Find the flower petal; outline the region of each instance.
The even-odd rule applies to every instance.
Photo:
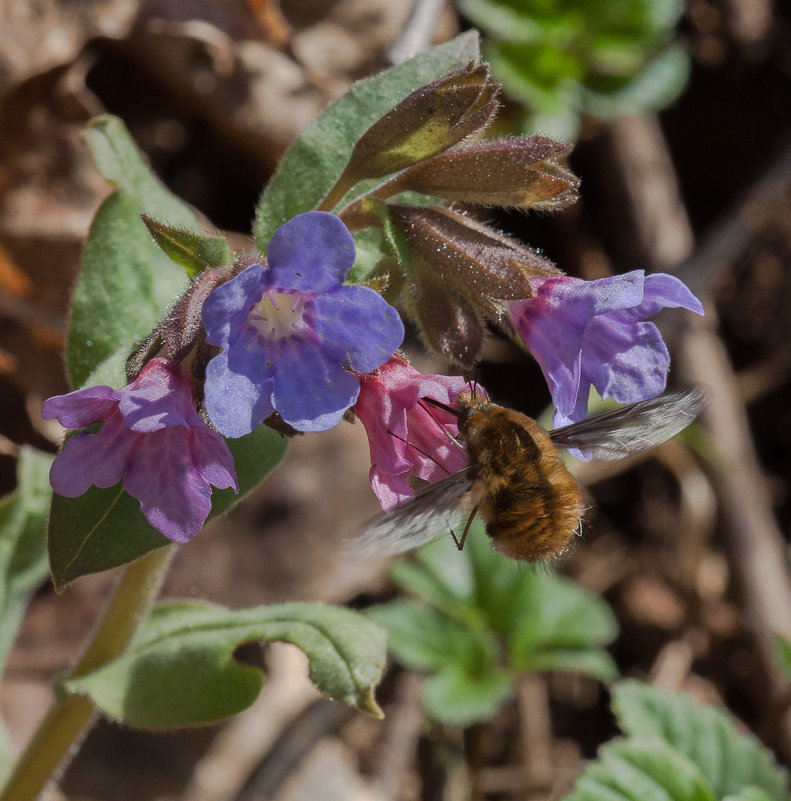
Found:
[[[192,383],[183,369],[171,360],[163,358],[155,358],[148,362],[135,380],[118,391],[119,399],[118,407],[129,429],[141,433],[148,433],[170,426],[182,426],[187,427],[204,424],[196,411]]]
[[[120,413],[115,412],[108,419],[97,434],[81,433],[71,436],[65,443],[62,450],[54,460],[50,473],[50,483],[56,493],[65,497],[77,497],[85,493],[91,485],[103,488],[111,487],[119,482],[134,451],[142,436],[128,430]]]
[[[654,316],[663,308],[684,308],[700,315],[704,315],[704,310],[700,301],[682,281],[674,276],[661,273],[648,275],[645,280],[644,299],[633,311],[638,319],[644,319]]]
[[[141,502],[141,509],[149,523],[174,542],[186,542],[193,538],[201,528],[211,508],[211,487],[199,470],[193,463],[187,439],[187,431],[180,427],[169,427],[147,437],[140,447],[134,464],[129,469],[124,480],[124,489]]]
[[[260,300],[267,285],[267,272],[261,264],[253,264],[231,279],[217,287],[204,302],[202,314],[208,342],[226,349],[236,339],[245,326],[249,313]]]
[[[340,287],[355,259],[355,248],[353,238],[344,224],[337,216],[328,212],[311,211],[294,217],[276,230],[268,246],[267,256],[270,269],[270,286],[313,292],[324,292]]]
[[[363,373],[371,372],[389,359],[401,344],[404,336],[404,327],[398,312],[373,290],[362,286],[343,286],[334,292],[316,297],[306,305],[306,318],[316,333],[322,346],[340,362],[347,364],[357,371]]]
[[[513,322],[525,344],[539,364],[547,382],[555,405],[562,414],[570,414],[575,407],[580,389],[581,371],[581,353],[585,332],[593,319],[594,300],[591,296],[581,293],[570,295],[564,304],[558,304],[555,297],[542,294],[546,291],[542,286],[542,293],[535,298],[510,303],[508,307]]]
[[[117,399],[116,390],[103,384],[91,387],[77,390],[70,393],[49,398],[42,403],[42,415],[44,419],[56,418],[65,429],[79,429],[93,424],[107,418],[117,405]]]
[[[275,410],[272,401],[273,369],[255,369],[260,362],[260,354],[237,348],[221,352],[208,363],[206,373],[204,404],[210,420],[220,433],[228,437],[240,437],[250,432]]]
[[[189,432],[190,450],[193,462],[204,478],[217,488],[222,489],[233,487],[238,494],[238,483],[232,455],[224,439],[206,426],[193,428]]]
[[[339,423],[347,409],[353,405],[359,393],[359,384],[357,378],[332,360],[313,342],[295,338],[282,339],[277,343],[278,351],[276,362],[280,367],[274,378],[274,388],[272,394],[274,406],[286,422],[300,431],[325,431]]]
[[[589,330],[584,351],[583,372],[602,397],[612,398],[620,403],[632,403],[661,394],[665,388],[670,359],[667,348],[657,327],[651,322],[625,323],[604,316],[596,319]]]
[[[563,304],[566,300],[566,293],[584,294],[593,299],[593,314],[596,316],[620,309],[628,309],[638,305],[643,300],[644,294],[645,274],[643,270],[635,270],[628,273],[587,281],[579,279],[563,282],[564,288],[558,295],[558,301]]]

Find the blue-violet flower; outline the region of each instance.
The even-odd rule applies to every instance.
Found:
[[[50,482],[55,492],[68,498],[84,494],[92,484],[101,488],[111,487],[122,479],[125,490],[140,501],[142,512],[150,524],[173,542],[186,542],[193,538],[201,528],[211,508],[211,484],[218,488],[238,488],[232,456],[223,438],[205,423],[196,410],[192,382],[180,366],[169,359],[155,358],[148,362],[132,382],[120,389],[100,385],[49,398],[43,403],[42,412],[45,419],[57,418],[65,428],[78,429],[103,422],[98,432],[83,431],[70,437],[52,464]]]
[[[354,241],[341,220],[331,213],[314,211],[299,215],[276,230],[268,247],[267,266],[255,263],[213,291],[202,308],[208,342],[223,349],[206,367],[205,406],[212,424],[227,437],[238,437],[248,433],[275,411],[294,428],[301,431],[321,431],[334,427],[356,400],[359,390],[358,378],[346,368],[367,374],[387,360],[401,343],[405,331],[399,315],[375,290],[362,286],[342,284],[355,259]]]
[[[645,320],[667,307],[681,307],[699,314],[704,314],[702,304],[679,279],[667,274],[645,275],[641,269],[624,274],[590,281],[567,276],[530,279],[535,294],[531,298],[509,303],[510,316],[523,341],[538,362],[547,381],[555,407],[554,423],[556,427],[586,418],[590,386],[594,387],[602,398],[609,397],[621,403],[630,403],[656,396],[664,390],[669,366],[669,354],[658,328]]]

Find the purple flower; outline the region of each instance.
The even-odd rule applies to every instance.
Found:
[[[268,247],[268,267],[255,263],[215,290],[203,305],[203,316],[208,342],[223,349],[206,367],[205,406],[212,422],[225,436],[238,437],[248,433],[276,410],[289,425],[300,431],[322,431],[335,426],[354,403],[360,390],[357,377],[347,369],[369,374],[392,355],[403,339],[404,331],[400,316],[374,290],[361,286],[347,286],[342,283],[356,257],[352,236],[337,216],[324,212],[309,212],[295,217],[276,230]]]
[[[699,314],[704,314],[702,304],[679,279],[667,274],[653,274],[646,276],[641,269],[626,274],[590,281],[567,276],[531,279],[534,297],[509,303],[509,311],[513,322],[525,344],[539,363],[549,386],[555,408],[554,423],[557,427],[587,417],[589,389],[593,385],[602,398],[609,397],[621,403],[630,403],[656,396],[664,390],[669,366],[669,354],[658,328],[645,320],[667,307],[681,307]]]
[[[125,490],[140,501],[142,512],[151,525],[174,542],[188,542],[200,530],[211,508],[211,486],[238,489],[232,457],[223,438],[207,426],[195,409],[195,400],[191,381],[179,365],[166,358],[155,358],[146,364],[132,383],[118,390],[101,385],[46,399],[42,411],[44,419],[57,418],[65,428],[78,429],[104,422],[98,433],[80,432],[69,438],[51,467],[50,482],[55,492],[67,498],[84,494],[92,484],[101,488],[111,487],[122,479]]]
[[[422,374],[398,357],[393,357],[373,375],[360,376],[361,390],[354,411],[366,429],[371,455],[370,483],[385,512],[415,494],[408,482],[411,474],[432,483],[468,464],[465,450],[452,442],[459,434],[455,418],[443,411],[419,402],[422,397],[429,397],[452,406],[459,392],[471,389],[464,378]]]

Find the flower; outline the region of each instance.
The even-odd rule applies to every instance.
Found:
[[[527,347],[539,363],[549,386],[555,408],[554,423],[556,427],[586,418],[590,386],[594,387],[603,398],[609,397],[621,403],[630,403],[656,396],[664,390],[669,366],[669,354],[658,328],[645,320],[667,307],[681,307],[699,314],[704,314],[702,304],[679,279],[667,274],[653,274],[646,276],[641,269],[626,274],[589,281],[571,277],[530,278],[535,294],[531,298],[510,303],[509,312],[515,326]]]
[[[268,247],[268,267],[255,263],[213,291],[202,307],[208,342],[223,349],[206,367],[205,406],[212,423],[224,436],[237,437],[248,433],[275,411],[292,427],[301,431],[322,431],[335,426],[357,398],[360,383],[348,369],[368,374],[388,359],[403,340],[404,328],[398,313],[374,290],[361,286],[347,286],[342,283],[356,257],[352,237],[338,217],[326,212],[308,212],[292,219],[276,230]]]
[[[192,382],[178,364],[166,358],[155,358],[148,362],[132,382],[121,389],[100,385],[49,398],[43,404],[42,413],[45,419],[57,418],[65,428],[78,429],[104,422],[98,433],[84,431],[70,437],[52,464],[50,482],[55,492],[66,497],[78,497],[92,485],[102,488],[112,487],[122,479],[125,490],[140,501],[142,512],[150,524],[173,542],[188,542],[200,530],[211,508],[211,484],[220,489],[231,487],[238,491],[233,459],[223,438],[206,425],[196,410]]]
[[[460,392],[470,388],[461,376],[423,375],[399,357],[393,357],[374,374],[359,376],[361,389],[354,411],[365,427],[369,442],[371,458],[370,483],[385,512],[415,494],[407,482],[412,474],[431,483],[467,465],[466,451],[452,439],[459,436],[456,422],[452,415],[419,402],[422,397],[429,397],[451,406]]]

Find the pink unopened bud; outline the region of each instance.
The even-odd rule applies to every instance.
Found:
[[[476,143],[468,146],[461,146],[436,156],[401,173],[386,189],[388,196],[404,190],[415,190],[447,200],[487,206],[548,209],[560,208],[576,201],[579,179],[556,160],[568,154],[569,146],[541,136],[531,136]],[[381,189],[377,195],[383,196]]]
[[[387,203],[388,221],[402,241],[408,264],[405,276],[409,289],[401,294],[405,307],[417,324],[427,344],[446,358],[467,368],[471,368],[480,356],[484,339],[484,318],[488,318],[510,332],[511,326],[505,306],[506,301],[532,297],[529,277],[561,274],[550,261],[489,228],[463,215],[440,207],[429,208]]]
[[[470,64],[464,69],[449,74],[414,91],[367,130],[355,147],[345,173],[356,180],[379,177],[391,174],[437,154],[456,144],[474,132],[483,130],[490,122],[498,108],[496,96],[500,86],[490,80],[488,64]]]

